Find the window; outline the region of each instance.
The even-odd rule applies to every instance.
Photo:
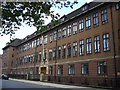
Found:
[[[53,51],[53,60],[56,60],[56,48],[54,48]]]
[[[62,58],[65,58],[66,56],[66,45],[63,45],[62,48]]]
[[[77,56],[78,49],[77,46],[77,42],[74,42],[73,45],[73,56]]]
[[[95,27],[99,25],[98,13],[99,12],[93,14],[93,21],[94,27]]]
[[[87,10],[88,6],[89,5],[87,5],[83,7],[82,10],[83,11]]]
[[[74,64],[70,64],[68,68],[68,74],[75,74],[75,71]]]
[[[63,65],[58,65],[58,75],[62,75],[63,73]]]
[[[110,43],[109,34],[107,33],[108,34],[104,34],[103,37],[103,51],[109,51],[110,49]]]
[[[68,50],[67,55],[69,57],[71,57],[71,44],[68,44],[67,50],[68,48],[67,52]]]
[[[84,55],[84,40],[81,40],[80,43],[80,55]]]
[[[51,65],[49,71],[51,72],[49,72],[51,76],[53,73],[53,67]]]
[[[42,38],[41,36],[40,41],[40,45],[42,45],[43,36]]]
[[[43,54],[43,58],[44,56],[43,61],[46,61],[47,57],[47,50],[46,49],[42,50],[44,51]]]
[[[39,45],[40,39],[39,37],[37,40],[37,47]],[[29,42],[28,45],[29,47]]]
[[[62,38],[61,37],[61,29],[59,29],[58,32],[58,39]]]
[[[82,32],[84,31],[84,20],[82,19],[80,19],[79,24],[79,31]]]
[[[47,44],[48,36],[49,35],[45,35],[44,38],[44,44]]]
[[[42,55],[40,51],[39,54],[39,63],[42,59]]]
[[[52,60],[52,49],[50,49],[49,52],[49,60]]]
[[[91,26],[91,20],[89,15],[87,18],[86,16],[86,29],[89,29]]]
[[[68,25],[68,36],[70,36],[72,32],[72,30],[71,25]]]
[[[50,42],[52,42],[52,33],[50,33]]]
[[[54,34],[54,40],[58,39],[57,38],[57,31],[55,31]]]
[[[80,73],[84,74],[88,74],[88,65],[89,64],[86,63],[82,64],[82,72]]]
[[[100,36],[95,36],[94,39],[94,47],[95,53],[101,52],[100,51]]]
[[[107,62],[105,61],[100,61],[102,62],[98,62],[98,74],[106,74],[107,72]]]
[[[91,38],[87,38],[86,41],[87,54],[91,54],[92,52],[92,39]]]
[[[66,27],[64,27],[62,33],[62,37],[66,37]]]
[[[77,22],[75,23],[73,23],[73,34],[76,34],[77,32]]]
[[[115,9],[118,10],[120,9],[120,1],[119,3],[115,4]]]
[[[58,50],[58,59],[62,58],[61,57],[61,47],[59,45]]]
[[[101,12],[102,24],[104,24],[108,22],[107,12],[106,8],[105,10],[102,10]]]

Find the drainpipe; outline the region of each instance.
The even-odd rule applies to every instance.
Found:
[[[55,75],[54,73],[55,79],[56,82],[56,69],[57,57],[57,47],[58,49],[57,45],[58,41],[57,42],[58,36],[58,31],[57,29],[56,36],[56,52],[55,65],[55,73],[54,71]]]
[[[115,72],[114,70],[115,76],[115,87],[117,87],[117,70],[116,63],[116,59],[115,55],[116,57],[116,52],[115,41],[114,28],[113,20],[113,16],[112,13],[113,15],[112,10],[112,5],[110,5],[110,9],[111,13],[110,11],[111,15],[111,19],[112,27],[112,32],[113,44],[113,48],[114,58],[113,56],[114,62],[114,68]]]

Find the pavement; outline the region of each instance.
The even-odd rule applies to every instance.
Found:
[[[77,89],[87,89],[94,90],[95,88],[94,89],[91,87],[86,87],[80,86],[66,85],[53,83],[46,82],[34,81],[26,80],[20,79],[16,79],[10,78],[10,80],[19,81],[21,82],[35,84],[40,85],[47,86],[55,88],[62,88],[66,89],[64,88],[69,89],[71,88],[72,90],[72,88]],[[95,90],[101,90],[103,89],[98,88]],[[109,89],[105,89],[103,90],[108,90]]]

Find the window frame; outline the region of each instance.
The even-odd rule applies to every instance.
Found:
[[[97,63],[97,74],[99,74],[99,75],[106,75],[107,74],[107,61],[100,61]],[[106,63],[106,65],[103,65],[103,63]],[[103,71],[101,72],[101,69],[106,71]],[[100,65],[100,62],[102,65]],[[100,66],[99,65],[100,65]],[[104,68],[104,69],[103,69]],[[106,69],[106,70],[105,69]]]
[[[110,51],[110,34],[108,33],[103,34],[103,50],[104,52]],[[108,37],[106,37],[106,35],[108,35]],[[105,37],[104,36],[105,35]],[[106,40],[108,40],[106,41]],[[107,42],[105,43],[105,42]],[[105,45],[106,45],[106,46]],[[106,47],[106,48],[105,48]]]
[[[86,30],[91,28],[91,16],[87,16],[85,19],[86,25],[85,23],[86,26]]]
[[[81,66],[81,74],[84,75],[88,75],[89,73],[89,64],[87,63],[82,63]],[[86,70],[88,71],[83,71]]]
[[[99,13],[97,12],[93,14],[93,26],[95,27],[99,26]]]
[[[68,67],[68,75],[72,75],[75,74],[75,65],[73,64],[69,64]],[[69,66],[72,66],[72,70],[74,71],[71,71],[71,67]]]
[[[85,49],[84,40],[80,40],[79,43],[79,55],[81,56],[85,54]],[[81,48],[82,48],[82,49],[81,50]],[[82,51],[82,52],[81,53],[81,51]]]
[[[86,54],[92,54],[92,38],[90,36],[88,39],[87,37],[86,40]],[[87,38],[88,40],[88,41],[87,43]]]
[[[108,14],[107,9],[105,9],[101,11],[101,17],[102,25],[108,23]]]
[[[94,36],[94,52],[96,53],[100,53],[101,51],[100,38],[99,34],[98,36]]]
[[[84,30],[84,19],[80,19],[79,22],[79,32],[83,32]]]

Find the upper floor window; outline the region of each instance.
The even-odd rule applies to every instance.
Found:
[[[39,37],[37,40],[37,45],[39,45],[40,39]],[[28,46],[29,46],[29,45],[28,44]]]
[[[86,41],[86,46],[87,54],[91,54],[92,52],[92,39],[91,38],[87,38]]]
[[[49,35],[45,35],[44,38],[44,44],[47,44],[48,36]]]
[[[63,73],[63,65],[58,65],[58,75],[62,75]]]
[[[81,40],[80,43],[80,55],[84,55],[84,40]]]
[[[89,5],[84,5],[86,6],[82,7],[82,11],[83,11],[87,10],[88,6]]]
[[[42,40],[43,38],[41,36],[40,41],[40,45],[42,45]]]
[[[56,48],[54,48],[53,51],[53,60],[56,60]]]
[[[39,55],[39,63],[42,59],[42,54],[40,50]],[[31,58],[30,57],[30,59],[31,59]]]
[[[57,38],[57,31],[55,31],[54,34],[54,40],[58,39]]]
[[[86,16],[86,29],[89,29],[91,26],[91,19],[89,15],[87,18]]]
[[[73,23],[73,34],[76,34],[77,32],[77,22]]]
[[[83,65],[82,63],[82,69],[81,73],[84,74],[88,74],[88,63],[84,63]]]
[[[71,57],[71,44],[68,44],[67,47],[68,51],[67,49],[67,56],[70,57]]]
[[[119,1],[116,5],[115,3],[115,9],[118,10],[120,9],[120,3]]]
[[[84,20],[82,19],[80,19],[79,24],[79,31],[82,32],[83,32],[84,28]]]
[[[66,56],[66,45],[63,45],[62,48],[62,58],[65,58]]]
[[[71,25],[68,25],[68,36],[70,36],[72,32],[72,30]]]
[[[99,25],[98,13],[99,12],[93,14],[93,21],[94,27],[95,27]]]
[[[100,61],[102,62],[98,62],[98,74],[107,74],[107,62],[105,61]]]
[[[58,32],[58,39],[62,38],[61,37],[61,29],[59,29]]]
[[[52,60],[52,49],[49,49],[49,60]]]
[[[100,51],[100,36],[95,36],[94,39],[94,47],[95,53],[101,52]]]
[[[73,45],[73,56],[77,56],[78,50],[77,42],[74,42]]]
[[[66,27],[64,27],[62,33],[62,37],[66,37]]]
[[[70,64],[68,67],[68,74],[75,74],[75,71],[74,64]]]
[[[50,33],[50,42],[52,42],[52,37],[53,39],[52,34],[52,33]]]
[[[43,61],[46,61],[47,57],[47,50],[45,48],[43,51]]]
[[[105,9],[101,11],[102,24],[104,24],[108,22],[107,10]]]
[[[110,43],[109,34],[107,33],[108,34],[104,34],[103,37],[103,51],[109,51],[110,49]]]
[[[61,47],[59,45],[58,50],[58,59],[62,58],[61,57]]]

